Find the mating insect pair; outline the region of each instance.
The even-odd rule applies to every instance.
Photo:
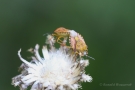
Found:
[[[66,38],[69,37],[69,41],[70,45],[69,47],[73,50],[75,54],[79,55],[80,57],[83,56],[87,56],[88,52],[88,49],[86,48],[88,48],[82,36],[78,33],[73,30],[65,29],[67,28],[59,27],[61,28],[57,28],[52,35],[56,37],[57,39],[56,38],[57,43],[61,44],[64,42],[60,39],[62,38]],[[92,58],[91,56],[90,58]]]

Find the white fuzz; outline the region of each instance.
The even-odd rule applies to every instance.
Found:
[[[55,42],[54,37],[52,35],[48,35],[47,37],[46,44],[50,44],[48,45],[53,46]]]
[[[82,78],[81,81],[87,82],[91,82],[92,81],[92,77],[85,74],[82,74]]]
[[[47,49],[47,46],[43,46],[42,50],[43,56],[43,57],[40,56],[38,51],[39,47],[39,45],[36,45],[34,50],[30,49],[32,50],[29,51],[35,54],[35,56],[32,56],[32,58],[31,62],[29,62],[21,57],[20,52],[21,52],[21,48],[18,52],[18,55],[20,59],[23,63],[20,67],[21,71],[22,70],[21,74],[12,78],[12,85],[21,87],[20,88],[20,90],[25,90],[29,87],[27,86],[31,86],[31,90],[79,90],[77,89],[82,87],[81,86],[79,83],[80,82],[90,82],[92,81],[92,77],[85,74],[85,67],[88,66],[89,62],[88,60],[82,60],[74,55],[72,55],[72,53],[70,49],[61,47],[58,49],[52,48],[55,42],[54,41],[53,37],[48,35],[47,40],[47,44],[51,45],[50,46],[50,49]],[[51,37],[51,41],[50,38],[50,36]]]
[[[84,65],[85,67],[89,65],[89,61],[87,60],[80,60],[80,64]]]
[[[72,37],[76,37],[77,36],[77,32],[76,32],[73,30],[69,30],[71,38]]]

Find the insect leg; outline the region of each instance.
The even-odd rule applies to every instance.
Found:
[[[62,44],[62,41],[60,40],[61,36],[60,38],[57,34],[52,34],[52,36],[56,36],[57,37],[56,41],[58,42],[56,43]],[[60,42],[59,43],[59,41],[60,41]]]
[[[63,43],[62,40],[59,39],[63,37],[58,37],[57,39],[57,43],[62,44]]]
[[[62,42],[64,42],[59,38],[63,38],[61,37],[60,37],[56,40]]]

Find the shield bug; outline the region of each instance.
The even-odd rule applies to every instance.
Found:
[[[80,56],[80,57],[83,56],[87,56],[88,52],[87,46],[82,36],[78,33],[73,30],[66,29],[66,28],[61,27],[57,29],[53,32],[55,33],[51,35],[58,37],[57,38],[56,41],[61,44],[62,44],[62,42],[61,38],[69,37],[70,48],[74,51],[74,53]]]

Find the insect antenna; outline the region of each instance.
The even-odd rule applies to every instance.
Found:
[[[86,57],[90,58],[90,59],[94,60],[96,59],[90,56],[86,55]]]

